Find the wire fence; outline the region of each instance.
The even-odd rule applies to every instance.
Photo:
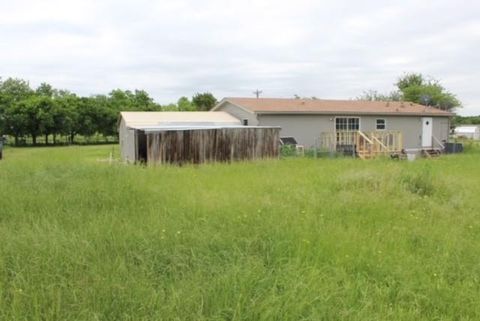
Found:
[[[97,134],[90,136],[86,136],[76,135],[73,139],[69,136],[59,135],[53,137],[53,135],[49,135],[48,137],[42,136],[38,136],[34,145],[33,138],[29,136],[19,137],[16,142],[14,136],[3,136],[4,145],[7,146],[23,147],[38,146],[55,146],[78,145],[92,145],[109,144],[113,144],[118,143],[118,136],[105,136]]]

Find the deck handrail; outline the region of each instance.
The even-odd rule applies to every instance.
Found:
[[[397,153],[401,153],[403,149],[403,137],[401,131],[363,131],[357,130],[355,131],[340,131],[322,132],[318,139],[319,147],[332,152],[345,152],[350,153],[353,149],[353,155],[356,155],[362,158],[371,158],[380,155],[385,155]]]
[[[434,141],[443,149],[445,149],[445,147],[443,143],[439,140],[435,137],[437,136],[432,135]]]
[[[372,135],[373,140],[374,140],[380,144],[380,146],[384,148],[386,150],[388,150],[388,147],[381,142],[377,137],[373,136]]]
[[[372,140],[371,140],[361,131],[357,131],[357,133],[361,136],[368,142],[373,145],[374,144]]]

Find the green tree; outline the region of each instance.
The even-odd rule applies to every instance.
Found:
[[[460,116],[458,115],[453,118],[453,124],[457,126],[460,125],[480,125],[480,115],[478,116]]]
[[[56,93],[56,90],[50,85],[46,83],[41,83],[37,89],[35,90],[35,94],[41,96],[48,97],[52,98]]]
[[[193,111],[196,109],[194,105],[190,101],[187,97],[183,96],[182,98],[181,96],[177,102],[177,107],[179,111]]]
[[[37,108],[39,113],[40,123],[40,128],[43,135],[45,135],[45,144],[49,144],[49,136],[53,134],[53,142],[56,143],[56,135],[62,131],[64,112],[63,106],[58,105],[56,100],[54,98],[60,93],[49,84],[45,83],[41,83],[35,90],[35,95],[37,98],[33,100],[38,104]]]
[[[54,108],[55,103],[51,98],[42,96],[33,96],[29,98],[21,101],[17,104],[23,108],[23,111],[26,115],[26,131],[31,137],[34,145],[38,144],[37,143],[37,137],[42,134],[44,134],[46,138],[46,142],[48,145],[48,136],[53,129],[53,116],[52,112]]]
[[[132,92],[128,90],[115,89],[109,93],[108,98],[108,102],[111,108],[118,112],[123,111],[133,110],[138,111],[149,111],[160,110],[160,105],[156,104],[146,91],[142,90],[136,90]]]
[[[22,79],[12,78],[8,78],[4,81],[0,80],[0,135],[5,134],[13,135],[18,143],[19,136],[23,135],[23,129],[17,126],[21,124],[20,119],[23,119],[23,115],[17,115],[12,114],[14,109],[18,108],[18,106],[13,106],[20,101],[28,98],[34,94],[28,82]],[[17,131],[18,135],[10,134]],[[11,126],[16,126],[13,128],[9,127]]]
[[[408,73],[403,76],[399,78],[396,84],[397,88],[402,92],[407,88],[409,87],[416,86],[422,86],[425,84],[425,80],[422,74],[412,73]]]
[[[78,124],[78,113],[80,102],[80,98],[76,95],[68,91],[64,90],[57,90],[54,99],[56,103],[55,106],[56,109],[54,115],[55,132],[53,134],[54,144],[56,140],[56,135],[61,135],[68,136],[70,143],[74,142],[75,135],[77,134]]]
[[[383,94],[373,90],[366,91],[360,96],[356,98],[360,100],[379,101],[406,101],[436,107],[445,110],[452,111],[454,108],[461,107],[461,103],[454,94],[448,91],[441,85],[439,81],[432,78],[427,79],[421,73],[407,73],[399,78],[396,83],[397,90],[393,91],[388,94]]]
[[[209,110],[218,102],[211,93],[198,93],[190,100],[186,97],[181,97],[176,103],[163,106],[156,103],[145,90],[135,90],[135,91],[115,89],[106,95],[97,95],[89,97],[80,97],[66,90],[59,90],[44,82],[33,90],[27,81],[21,79],[9,78],[3,82],[0,78],[0,134],[6,133],[15,137],[16,145],[21,137],[30,136],[35,144],[39,135],[44,135],[47,145],[51,136],[54,144],[58,135],[68,136],[71,143],[73,143],[76,135],[82,135],[88,137],[98,133],[108,137],[116,135],[119,111],[127,110],[150,111],[163,110],[182,111]]]
[[[4,125],[4,133],[10,135],[14,137],[14,143],[17,147],[20,142],[20,138],[24,137],[27,133],[27,119],[28,117],[26,113],[22,103],[18,102],[10,104],[4,109],[3,119]]]
[[[95,113],[94,120],[95,118],[96,132],[102,134],[105,138],[116,135],[117,131],[117,122],[118,116],[120,111],[124,110],[121,106],[114,104],[109,103],[109,98],[103,95],[96,95],[98,96],[91,97],[90,101],[94,106],[93,112]],[[130,95],[131,93],[129,92],[130,109],[134,107],[133,100],[134,95]]]
[[[98,102],[95,97],[81,97],[79,103],[77,107],[77,122],[75,128],[75,132],[88,138],[98,132],[99,128],[100,112],[100,108]]]
[[[53,137],[53,143],[56,144],[58,135],[70,136],[74,123],[76,120],[76,110],[78,102],[78,97],[66,90],[54,90],[54,98],[53,96],[54,104],[51,112],[52,114],[52,121],[53,125],[50,130],[50,132]]]
[[[134,94],[130,91],[128,90],[124,91],[120,89],[116,89],[111,91],[108,95],[108,102],[111,108],[118,111],[127,110],[133,110],[134,102]]]
[[[156,111],[161,110],[161,106],[160,105],[155,103],[153,99],[149,95],[146,91],[142,90],[136,90],[134,91],[133,102],[133,106],[134,106],[136,110],[147,111]]]
[[[192,102],[196,109],[200,111],[208,111],[212,109],[217,103],[217,100],[211,93],[208,92],[204,93],[199,93],[195,94],[192,98]]]
[[[164,111],[178,111],[178,107],[177,104],[170,103],[170,104],[162,106],[161,110]]]
[[[432,79],[426,79],[420,74],[407,74],[399,78],[396,84],[402,95],[403,100],[436,107],[441,109],[450,111],[457,107],[461,107],[461,102],[457,99],[455,95],[446,90],[439,82],[438,80]]]
[[[4,107],[0,105],[0,139],[5,133],[6,135],[6,128],[5,130],[6,120],[6,112]],[[0,99],[1,101],[1,96]]]
[[[9,78],[4,81],[0,81],[0,93],[5,103],[14,103],[32,96],[34,92],[30,87],[29,83],[25,80],[14,78]]]

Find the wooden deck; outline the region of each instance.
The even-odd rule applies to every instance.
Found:
[[[403,152],[403,136],[401,132],[397,131],[373,131],[369,132],[357,131],[339,131],[335,132],[325,132],[320,135],[320,149],[326,151],[334,153],[341,153],[352,156],[367,159],[383,156],[397,155]]]

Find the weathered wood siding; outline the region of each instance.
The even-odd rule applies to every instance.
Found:
[[[180,165],[186,163],[223,162],[228,162],[242,160],[249,160],[265,158],[274,158],[279,156],[279,128],[223,128],[221,129],[185,130],[177,131],[168,131],[151,133],[147,133],[147,164],[156,164],[171,163]]]

